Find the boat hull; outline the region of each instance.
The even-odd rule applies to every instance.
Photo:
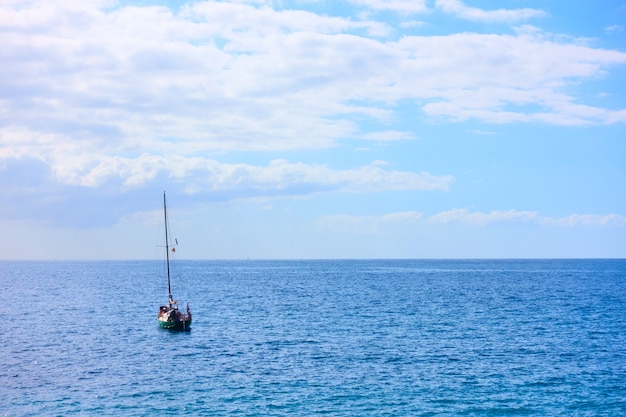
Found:
[[[173,321],[165,321],[158,319],[158,323],[159,327],[163,329],[176,330],[189,330],[191,325],[191,320]]]
[[[160,328],[175,330],[188,330],[191,324],[192,318],[191,313],[188,308],[186,314],[171,306],[169,307],[164,305],[160,307],[157,319]]]

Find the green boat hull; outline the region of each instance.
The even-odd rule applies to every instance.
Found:
[[[189,330],[191,325],[191,320],[181,321],[167,321],[157,320],[160,328],[172,330]]]

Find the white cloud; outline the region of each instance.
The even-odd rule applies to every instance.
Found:
[[[221,189],[250,188],[260,190],[282,190],[297,189],[304,193],[329,191],[372,192],[391,190],[432,190],[439,189],[446,190],[455,179],[450,176],[435,176],[428,173],[417,173],[385,170],[376,162],[368,166],[347,170],[335,170],[323,165],[310,165],[302,163],[293,163],[283,160],[275,160],[265,167],[253,166],[245,164],[226,165],[211,161],[207,181],[213,189]]]
[[[595,49],[574,43],[562,43],[554,40],[548,35],[524,32],[517,36],[466,33],[437,37],[408,37],[401,40],[401,49],[413,52],[410,59],[405,59],[406,73],[422,75],[420,84],[409,76],[402,86],[416,96],[431,101],[422,107],[426,114],[458,120],[476,119],[493,123],[532,122],[566,125],[612,123],[623,121],[621,110],[605,109],[577,103],[575,97],[565,93],[579,79],[601,77],[606,66],[626,63],[626,53]],[[444,56],[440,51],[448,51]]]
[[[159,176],[166,176],[176,181],[184,179],[189,193],[202,193],[235,190],[248,197],[261,197],[267,194],[274,195],[306,195],[317,192],[345,191],[354,192],[374,192],[394,190],[447,190],[454,181],[454,177],[448,175],[438,176],[426,172],[418,173],[384,169],[384,164],[380,161],[375,161],[371,164],[357,168],[341,170],[333,169],[325,165],[294,163],[279,159],[272,161],[266,166],[221,163],[216,160],[198,157],[169,156],[155,155],[146,153],[134,158],[102,155],[80,156],[58,156],[41,162],[47,163],[56,180],[63,184],[85,187],[95,187],[112,181],[120,183],[124,187],[134,187],[146,185]],[[24,159],[32,162],[33,157]]]
[[[407,14],[423,13],[428,11],[425,0],[349,0],[350,3],[361,6],[366,6],[375,10],[387,10]]]
[[[601,215],[587,214],[574,214],[569,216],[555,219],[549,218],[544,218],[542,222],[549,225],[563,226],[567,227],[580,226],[609,226],[622,227],[626,226],[626,217],[618,214]]]
[[[531,211],[518,211],[514,210],[504,211],[493,211],[489,213],[471,212],[467,208],[459,209],[458,208],[436,214],[428,218],[428,221],[432,223],[440,223],[444,224],[451,223],[457,223],[479,225],[483,226],[490,223],[508,221],[521,221],[523,222],[536,221],[539,217],[538,213]]]
[[[482,9],[467,6],[461,0],[436,0],[436,7],[447,13],[453,14],[468,20],[492,22],[514,22],[531,18],[544,16],[546,13],[540,10],[527,8],[519,9],[500,9],[487,11]]]
[[[414,136],[411,132],[393,131],[383,131],[379,132],[374,132],[361,136],[361,138],[368,140],[385,142],[389,141],[410,140],[414,140]]]
[[[411,28],[422,27],[426,24],[425,23],[424,21],[404,21],[400,23],[400,26],[403,28]]]
[[[457,120],[476,119],[492,123],[537,122],[563,125],[617,123],[626,121],[625,112],[578,103],[571,83],[601,77],[610,66],[626,63],[626,53],[599,49],[555,39],[537,30],[522,30],[517,36],[467,33],[444,36],[406,36],[395,42],[369,37],[372,32],[383,33],[386,23],[369,20],[360,21],[293,10],[280,11],[242,3],[200,2],[184,7],[178,15],[166,7],[121,7],[106,10],[101,2],[25,2],[16,7],[3,3],[0,24],[4,28],[0,88],[5,93],[0,104],[0,154],[43,153],[43,149],[28,145],[43,144],[47,155],[87,156],[105,154],[136,158],[156,148],[160,154],[184,156],[223,151],[262,151],[328,148],[344,138],[381,139],[409,139],[410,133],[363,134],[361,121],[370,118],[389,124],[399,103],[418,102],[426,115]],[[370,2],[368,6],[421,10],[423,2]],[[10,137],[27,133],[28,138],[15,147]]]
[[[549,227],[576,227],[580,226],[597,227],[626,227],[626,216],[614,214],[604,215],[581,215],[575,214],[561,218],[552,218],[543,216],[534,211],[518,211],[514,210],[502,211],[493,211],[488,213],[472,212],[465,208],[463,209],[454,209],[426,217],[421,212],[411,211],[388,213],[380,215],[331,215],[320,217],[320,226],[327,230],[350,232],[360,234],[379,233],[389,227],[406,226],[413,224],[421,225],[428,224],[451,224],[455,223],[473,226],[486,226],[496,223],[511,223],[537,225]]]
[[[463,33],[440,36],[405,36],[393,41],[371,35],[386,32],[386,22],[327,16],[296,10],[275,10],[260,3],[196,2],[182,8],[178,13],[166,7],[114,7],[110,2],[6,2],[0,6],[0,25],[3,29],[0,74],[0,159],[20,161],[24,157],[44,162],[57,181],[73,186],[94,187],[114,180],[129,188],[150,183],[160,176],[189,179],[188,190],[204,190],[217,184],[225,190],[241,184],[253,189],[295,188],[304,184],[314,189],[357,191],[448,189],[454,177],[385,169],[376,164],[341,170],[282,161],[263,166],[219,164],[213,157],[221,152],[329,149],[345,138],[384,141],[413,139],[414,132],[382,128],[369,134],[368,120],[385,125],[394,123],[399,104],[413,103],[427,116],[457,120],[475,119],[492,123],[537,122],[563,125],[625,123],[626,110],[605,109],[578,102],[572,84],[603,76],[611,66],[626,63],[626,53],[589,47],[574,40],[558,38],[526,26],[515,35]],[[359,4],[373,8],[411,12],[424,12],[424,1],[363,1]],[[461,3],[437,3],[467,14],[468,8]]]
[[[612,226],[621,227],[626,226],[626,216],[615,214],[604,215],[582,214],[573,214],[569,216],[561,218],[554,218],[542,216],[536,211],[519,211],[515,210],[501,211],[492,211],[488,213],[478,212],[472,212],[466,208],[458,208],[439,213],[429,217],[427,221],[433,223],[447,224],[450,223],[458,223],[472,225],[484,226],[488,224],[506,222],[528,223],[549,226],[561,226],[565,227],[582,226]]]

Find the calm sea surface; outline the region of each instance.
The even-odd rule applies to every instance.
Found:
[[[483,261],[374,260],[368,261],[178,261],[174,266],[177,277],[172,286],[175,297],[189,302],[195,318],[190,332],[172,332],[157,328],[157,307],[168,299],[163,265],[158,262],[0,262],[0,291],[3,306],[0,324],[0,416],[269,416],[274,415],[387,416],[626,416],[626,260],[545,260]]]

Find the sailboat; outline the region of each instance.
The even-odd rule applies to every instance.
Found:
[[[160,327],[165,329],[178,330],[188,330],[191,324],[192,318],[191,312],[187,303],[186,312],[179,311],[178,306],[178,302],[173,298],[171,290],[170,257],[170,246],[168,232],[167,212],[166,201],[166,196],[164,191],[163,198],[163,205],[165,225],[165,246],[167,269],[168,291],[168,304],[160,306],[157,318]],[[175,247],[172,247],[171,251],[175,252]]]

